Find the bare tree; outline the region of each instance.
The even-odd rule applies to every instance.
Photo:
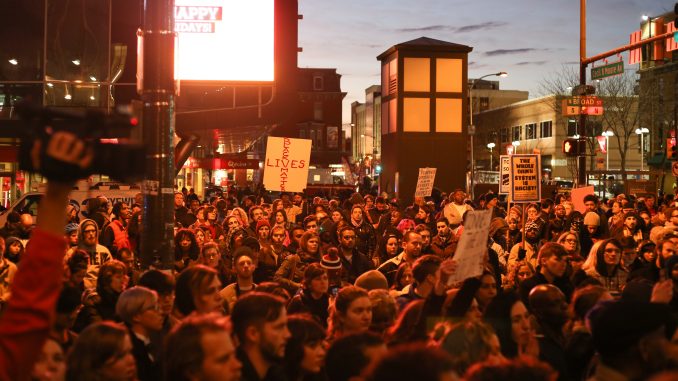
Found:
[[[639,100],[644,98],[637,94],[638,88],[635,72],[627,72],[623,74],[601,80],[599,87],[599,94],[603,100],[604,112],[601,118],[603,123],[603,129],[612,131],[616,140],[620,158],[622,180],[626,181],[627,177],[626,168],[627,155],[632,145],[632,138],[636,135],[635,131],[640,125],[641,116],[639,104]]]
[[[638,88],[635,72],[628,72],[623,74],[601,80],[598,84],[598,96],[602,98],[604,111],[603,116],[587,118],[587,143],[589,152],[593,153],[597,144],[595,136],[603,131],[611,130],[617,140],[621,163],[622,179],[626,181],[626,164],[627,156],[635,131],[639,126],[640,120],[639,103]],[[579,84],[579,76],[578,67],[572,66],[562,66],[561,70],[543,79],[539,84],[539,95],[557,95],[553,97],[546,97],[545,100],[563,122],[558,124],[567,129],[569,117],[562,116],[562,99],[571,95],[571,89]],[[594,168],[594,155],[590,155],[589,167]],[[571,175],[575,175],[576,166],[568,165]]]

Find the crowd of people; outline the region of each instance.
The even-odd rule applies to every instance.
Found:
[[[172,269],[140,269],[143,197],[133,205],[97,198],[85,215],[66,203],[69,184],[50,184],[40,207],[37,227],[33,230],[22,215],[11,219],[0,234],[0,380],[326,380],[332,381],[467,380],[607,380],[676,379],[678,366],[678,337],[674,337],[678,311],[678,211],[671,196],[619,196],[602,201],[592,194],[584,199],[585,211],[577,211],[566,194],[530,205],[507,205],[491,192],[473,201],[461,189],[406,205],[388,196],[356,193],[344,198],[307,197],[303,194],[278,194],[259,197],[232,192],[202,200],[187,191],[175,193],[175,262]],[[482,275],[456,283],[448,281],[458,268],[455,258],[468,213],[489,208],[492,214]]]

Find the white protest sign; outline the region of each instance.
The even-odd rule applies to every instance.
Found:
[[[435,178],[436,168],[419,168],[419,173],[418,180],[415,193],[415,197],[426,197],[431,196]]]
[[[510,156],[511,164],[511,187],[510,198],[512,202],[517,203],[539,202],[541,199],[541,178],[540,155],[530,154],[521,154]]]
[[[263,180],[264,185],[268,191],[295,192],[301,192],[306,188],[312,141],[307,139],[298,139],[282,137],[268,137]]]
[[[510,172],[510,155],[500,155],[500,171],[499,194],[509,194],[511,189],[510,178],[511,177]]]
[[[492,208],[480,211],[468,211],[465,216],[465,221],[462,234],[454,256],[457,266],[456,271],[450,277],[448,284],[454,284],[465,280],[465,279],[481,275],[483,271],[484,258],[487,251],[487,246],[490,223],[492,216]]]

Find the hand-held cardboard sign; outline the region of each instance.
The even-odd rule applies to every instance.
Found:
[[[419,168],[419,173],[418,180],[415,193],[415,197],[426,197],[431,196],[436,174],[436,168]]]
[[[266,189],[270,191],[293,192],[301,192],[306,188],[310,158],[312,141],[307,139],[298,139],[282,137],[268,137],[266,155],[264,165],[264,173],[263,182]]]
[[[511,191],[510,196],[511,202],[518,203],[539,202],[541,199],[541,175],[540,156],[532,154],[521,154],[510,156],[511,164]]]

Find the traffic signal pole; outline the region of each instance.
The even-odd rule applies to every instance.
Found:
[[[174,97],[175,93],[174,76],[174,0],[144,0],[144,26],[138,33],[142,38],[142,67],[138,69],[142,75],[140,92],[143,105],[143,142],[147,150],[146,162],[138,164],[146,166],[146,176],[143,183],[144,206],[142,220],[140,260],[143,268],[154,267],[165,270],[173,269],[174,259],[174,165],[172,141],[174,130]]]
[[[674,38],[674,32],[669,32],[619,47],[609,51],[587,58],[586,55],[586,0],[580,0],[580,76],[579,85],[586,86],[586,69],[588,65],[602,59],[627,51],[639,48],[645,45],[659,41],[663,41],[668,38]],[[577,182],[579,186],[585,186],[587,182],[585,150],[578,158],[577,166],[578,172]],[[581,139],[586,139],[586,114],[580,114],[579,122],[577,133]],[[678,2],[675,9],[678,10]]]

